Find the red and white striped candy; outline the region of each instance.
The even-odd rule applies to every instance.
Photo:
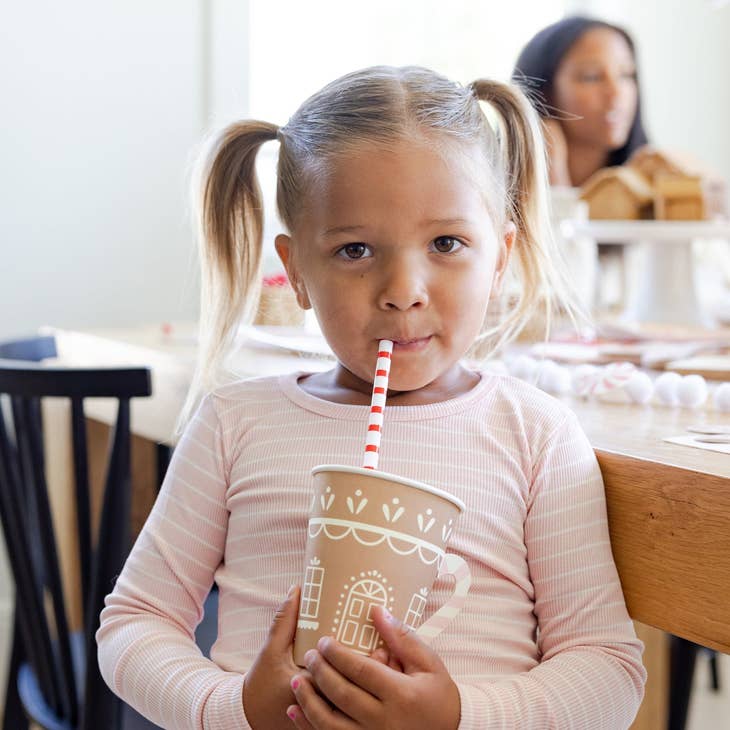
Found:
[[[602,395],[618,389],[624,387],[633,376],[636,371],[636,367],[632,363],[626,362],[617,362],[606,365],[602,370],[601,375],[594,385],[592,392],[595,395]]]
[[[389,340],[381,340],[379,344],[377,361],[369,416],[363,467],[369,469],[377,469],[382,425],[387,392],[393,343]]]
[[[573,392],[580,397],[594,396],[601,396],[624,387],[629,382],[636,372],[636,367],[630,362],[615,362],[602,367],[596,367],[588,365],[578,366],[573,373],[572,384]]]

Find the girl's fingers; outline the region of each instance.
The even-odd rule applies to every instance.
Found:
[[[380,702],[367,689],[352,681],[333,666],[318,651],[310,651],[305,656],[308,670],[312,678],[312,683],[327,700],[347,716],[365,725],[372,725],[372,720],[376,716]],[[384,665],[378,663],[373,660],[368,660],[375,665],[385,669]]]
[[[424,672],[429,673],[441,671],[445,671],[445,668],[433,649],[426,645],[416,632],[401,620],[392,615],[381,606],[373,610],[374,625],[387,647],[392,657],[398,661],[406,674],[414,674]]]
[[[399,673],[403,673],[404,671],[403,666],[398,659],[394,656],[390,654],[388,665],[391,669]]]
[[[302,675],[297,675],[292,679],[291,686],[298,704],[288,707],[287,714],[297,727],[303,730],[309,730],[310,727],[319,730],[353,730],[357,727],[353,721],[338,709],[329,705],[326,700],[317,693],[308,678]]]
[[[374,660],[380,663],[385,665],[389,665],[390,656],[388,651],[383,647],[378,647],[372,652],[371,657]]]
[[[374,660],[389,667],[395,671],[403,674],[403,667],[396,657],[384,647],[379,647],[374,650],[370,656]]]
[[[314,676],[313,668],[318,664],[316,658],[321,656],[341,675],[358,687],[377,698],[383,699],[386,693],[392,689],[395,677],[392,669],[386,665],[371,658],[352,651],[330,637],[324,637],[318,644],[318,652],[313,652],[316,661],[312,665],[307,667]],[[319,678],[315,676],[316,681],[319,687]]]
[[[287,715],[295,727],[299,730],[315,730],[309,722],[301,709],[298,705],[292,705],[287,708]]]
[[[278,609],[271,624],[266,641],[267,650],[279,656],[286,655],[293,640],[296,628],[300,591],[299,586],[292,584],[286,597]]]

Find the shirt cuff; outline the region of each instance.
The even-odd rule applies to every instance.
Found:
[[[252,730],[246,718],[243,703],[243,693],[244,675],[231,673],[227,678],[218,684],[209,697],[205,706],[203,721],[203,727],[207,730]]]
[[[520,695],[507,683],[497,681],[479,686],[457,683],[461,704],[461,714],[459,730],[488,730],[492,728],[520,728],[524,730],[551,727],[551,717],[542,692],[539,687],[532,683],[527,683]],[[520,701],[527,705],[522,708]]]

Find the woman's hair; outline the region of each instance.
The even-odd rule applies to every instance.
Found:
[[[337,159],[365,143],[384,147],[405,140],[427,141],[443,154],[457,153],[482,168],[488,181],[485,197],[498,238],[506,221],[514,221],[517,231],[510,266],[516,265],[523,285],[516,301],[501,323],[491,328],[486,323],[479,341],[486,340],[493,349],[514,337],[540,306],[547,307],[548,323],[551,298],[571,314],[575,309],[551,232],[547,194],[547,169],[539,117],[518,87],[483,79],[465,87],[419,66],[399,68],[379,66],[354,72],[334,81],[305,101],[284,127],[258,121],[235,122],[213,137],[201,161],[196,189],[202,273],[199,363],[181,422],[189,416],[199,396],[224,381],[223,361],[241,323],[250,321],[258,298],[264,209],[255,171],[255,156],[263,143],[277,139],[280,144],[277,175],[277,208],[283,224],[291,232],[306,206],[309,182]],[[479,102],[485,102],[495,120],[493,127]]]
[[[552,107],[553,89],[554,78],[562,59],[577,41],[588,31],[594,28],[606,28],[619,33],[626,41],[635,59],[636,55],[634,42],[626,30],[618,26],[593,18],[582,16],[569,16],[540,30],[525,46],[518,57],[511,79],[522,86],[542,116],[551,116],[552,112],[561,112]],[[610,151],[608,165],[623,165],[634,151],[648,141],[642,122],[640,96],[639,92],[636,113],[626,142],[621,148]]]

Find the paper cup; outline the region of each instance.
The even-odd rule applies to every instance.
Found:
[[[383,606],[413,629],[426,641],[430,641],[446,627],[463,605],[471,580],[469,569],[462,557],[444,551],[464,505],[459,499],[435,487],[375,470],[337,465],[323,465],[313,468],[314,493],[310,514],[303,580],[293,659],[302,667],[304,653],[315,646],[320,637],[329,635],[357,652],[368,655],[383,642],[373,626],[371,612],[374,606]],[[453,595],[428,621],[422,623],[423,612],[434,581],[440,575],[454,575],[456,583]]]

